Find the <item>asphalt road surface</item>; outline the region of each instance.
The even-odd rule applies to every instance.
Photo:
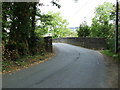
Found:
[[[51,59],[43,63],[35,65],[29,68],[21,70],[11,74],[7,74],[3,75],[3,88],[109,88],[108,82],[107,81],[106,68],[104,60],[103,55],[101,54],[97,51],[92,50],[79,47],[72,45],[60,43],[54,43],[53,45],[55,46],[57,50],[56,51],[57,55]]]

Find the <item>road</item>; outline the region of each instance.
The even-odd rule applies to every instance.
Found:
[[[79,47],[72,45],[60,43],[54,43],[53,45],[57,48],[56,53],[57,55],[51,59],[43,63],[35,65],[29,68],[21,70],[11,74],[7,74],[3,75],[3,88],[109,88],[109,86],[107,83],[106,66],[104,60],[103,55],[101,54],[97,51],[92,50]]]

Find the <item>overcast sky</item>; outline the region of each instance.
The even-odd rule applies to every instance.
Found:
[[[94,15],[95,7],[97,7],[99,5],[104,3],[105,2],[110,2],[115,4],[116,0],[78,0],[78,2],[76,2],[73,0],[59,0],[59,5],[60,3],[61,7],[59,10],[57,7],[53,6],[52,5],[50,2],[52,0],[40,0],[41,3],[42,1],[45,5],[49,5],[50,6],[46,6],[40,7],[40,8],[42,12],[43,13],[47,13],[48,11],[59,12],[62,14],[60,15],[69,22],[69,27],[78,27],[80,24],[81,23],[84,21],[82,20],[86,20],[90,26],[91,23],[91,20]]]

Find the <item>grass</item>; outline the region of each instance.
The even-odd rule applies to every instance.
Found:
[[[7,73],[20,70],[21,69],[26,68],[33,65],[40,63],[41,63],[47,60],[55,54],[53,53],[49,53],[47,51],[44,55],[36,54],[38,55],[30,56],[26,56],[15,61],[7,60],[8,61],[3,61],[2,64],[2,73]]]
[[[114,53],[109,50],[102,50],[101,53],[106,54],[104,55],[109,56],[115,59],[116,61],[117,59],[120,63],[120,53],[116,54]]]

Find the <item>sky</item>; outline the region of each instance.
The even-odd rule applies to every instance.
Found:
[[[52,6],[51,0],[40,0],[40,2],[42,2],[46,5],[48,6],[44,6],[40,7],[41,12],[43,13],[47,13],[48,11],[59,12],[62,14],[60,15],[64,17],[63,18],[67,20],[69,23],[68,27],[79,27],[79,26],[84,20],[87,21],[88,25],[91,25],[92,21],[92,17],[93,18],[95,14],[94,15],[95,9],[98,5],[104,4],[102,3],[106,2],[110,2],[114,4],[116,3],[116,0],[79,0],[76,2],[73,0],[59,0],[59,2],[58,2],[61,6],[61,7],[59,10],[56,6]]]

